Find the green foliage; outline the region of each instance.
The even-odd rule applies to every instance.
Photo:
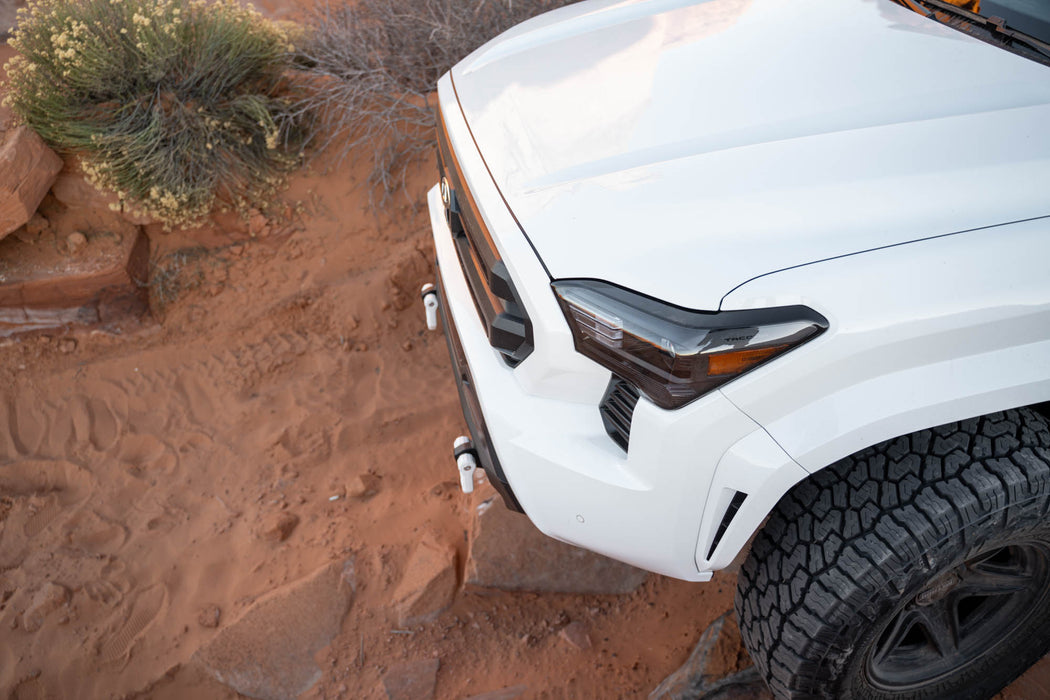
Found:
[[[285,29],[233,0],[32,0],[22,11],[11,45],[21,53],[8,64],[7,104],[55,150],[80,156],[87,177],[98,187],[115,191],[137,213],[152,216],[171,226],[196,224],[218,201],[239,209],[265,200],[299,162],[303,125],[290,106],[294,99],[286,75],[294,48]]]

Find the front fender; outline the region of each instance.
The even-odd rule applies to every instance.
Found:
[[[702,571],[726,567],[783,494],[800,479],[862,449],[891,438],[962,419],[1050,400],[1050,279],[1045,262],[1050,258],[1050,217],[1032,220],[949,235],[827,260],[762,276],[739,287],[723,298],[722,309],[742,309],[804,303],[829,318],[830,330],[814,341],[725,386],[721,393],[764,429],[765,436],[749,436],[728,451],[716,469],[696,556]],[[726,489],[735,490],[741,474],[751,474],[753,492],[728,524],[718,548],[709,556],[710,534],[724,519]]]

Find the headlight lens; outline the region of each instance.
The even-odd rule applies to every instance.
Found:
[[[680,407],[760,365],[814,338],[828,328],[826,319],[808,307],[794,306],[757,310],[713,312],[698,312],[666,304],[608,283],[591,280],[565,280],[554,282],[552,286],[573,333],[576,349],[634,385],[658,406],[669,409]]]

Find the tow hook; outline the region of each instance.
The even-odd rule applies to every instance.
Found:
[[[454,442],[454,453],[460,478],[460,484],[462,492],[468,494],[474,491],[474,473],[477,467],[477,452],[469,436],[459,436]]]
[[[433,283],[426,283],[421,290],[421,295],[425,309],[427,329],[432,331],[437,329],[438,325],[438,312],[439,300],[435,286]]]

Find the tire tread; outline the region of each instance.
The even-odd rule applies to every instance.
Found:
[[[1024,408],[940,426],[886,441],[837,462],[796,486],[782,498],[756,539],[739,575],[736,608],[743,637],[757,666],[777,698],[835,697],[851,650],[845,642],[859,626],[879,620],[877,594],[891,587],[902,595],[916,574],[908,569],[910,563],[922,562],[935,571],[946,550],[966,551],[976,544],[972,524],[980,522],[1011,530],[1035,528],[1050,510],[1050,428],[1042,416]]]

